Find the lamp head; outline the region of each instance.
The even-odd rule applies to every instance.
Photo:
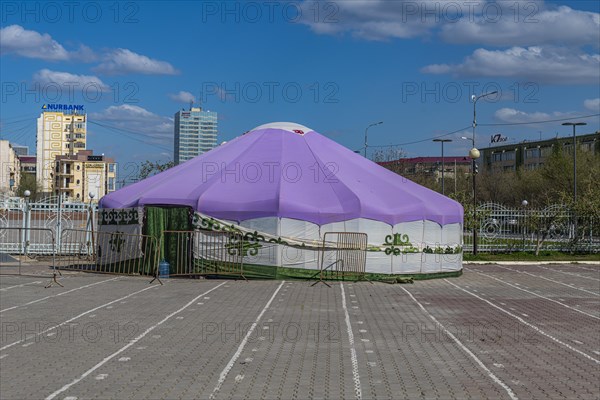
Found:
[[[474,160],[480,157],[480,152],[477,148],[473,147],[469,152],[469,157]]]
[[[29,196],[30,198],[31,192],[29,190],[25,190],[24,192],[24,196],[28,198]]]
[[[528,201],[527,200],[523,200],[521,204],[523,205],[521,206],[525,206],[524,207],[528,205]]]
[[[89,192],[89,196],[91,200],[92,199],[95,197],[95,193],[91,192]]]

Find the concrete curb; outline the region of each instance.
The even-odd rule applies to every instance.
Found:
[[[595,265],[600,265],[600,261],[463,261],[463,265],[473,265],[492,264],[515,265],[540,265],[563,264],[572,264]]]

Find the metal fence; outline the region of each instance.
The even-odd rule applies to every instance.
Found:
[[[152,236],[137,234],[129,234],[121,232],[107,232],[88,230],[64,229],[61,233],[61,243],[58,247],[60,256],[58,260],[61,269],[123,275],[141,275],[156,276],[158,269],[158,260],[159,254],[158,239]]]
[[[52,257],[52,268],[56,273],[56,251],[54,231],[48,228],[39,228],[5,227],[0,232],[0,243],[5,243],[9,253],[13,255],[19,255],[18,260],[18,274],[21,275],[22,271],[22,256],[29,257],[31,249],[42,249],[45,255]]]
[[[515,252],[519,251],[532,252],[537,250],[544,251],[552,251],[594,253],[600,252],[600,220],[588,217],[577,216],[574,212],[561,205],[553,205],[543,209],[530,209],[526,206],[519,208],[506,208],[499,204],[487,203],[477,208],[478,231],[477,248],[479,252]],[[468,252],[473,252],[473,230],[465,224],[463,251]]]
[[[52,255],[56,249],[59,254],[61,247],[61,237],[60,232],[64,229],[91,229],[91,223],[97,219],[97,206],[92,204],[65,202],[59,197],[49,197],[39,201],[31,202],[27,199],[0,195],[0,252],[15,254],[23,254],[19,249],[19,243],[30,243],[28,250],[28,256]],[[53,236],[57,240],[53,242],[40,237],[30,236],[43,231],[51,231]],[[12,231],[16,228],[21,228],[25,237],[17,239]]]
[[[169,263],[169,276],[203,276],[214,275],[239,277],[245,279],[243,257],[243,239],[241,233],[235,232],[225,232],[197,230],[193,231],[164,231],[161,238],[160,245],[162,253],[161,257]]]
[[[366,233],[350,232],[325,232],[320,254],[320,266],[318,275],[319,279],[314,285],[319,282],[324,283],[329,286],[324,280],[327,279],[348,279],[360,280],[365,278],[366,270],[366,259],[368,243],[368,237]]]

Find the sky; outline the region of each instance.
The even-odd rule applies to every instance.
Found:
[[[440,137],[454,140],[445,144],[445,155],[467,155],[471,142],[460,137],[472,137],[473,104],[470,97],[498,91],[477,101],[476,147],[489,147],[492,134],[502,134],[509,143],[571,135],[571,128],[560,124],[565,121],[587,122],[576,133],[593,133],[600,128],[600,1],[386,1],[382,0],[306,1],[281,2],[265,1],[141,2],[0,2],[0,77],[1,83],[0,138],[35,149],[36,119],[45,103],[83,104],[88,114],[88,148],[118,160],[120,178],[126,178],[144,160],[167,162],[173,158],[173,116],[178,110],[189,107],[190,101],[219,114],[219,143],[232,139],[257,126],[278,120],[303,124],[353,150],[363,152],[366,128],[375,122],[384,122],[368,129],[368,153],[371,158],[379,151],[385,157],[401,154],[408,157],[440,155],[440,145],[431,141]]]

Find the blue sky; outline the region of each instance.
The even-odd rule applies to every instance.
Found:
[[[122,167],[148,159],[165,161],[172,158],[173,114],[193,99],[205,108],[219,113],[219,142],[229,140],[258,125],[276,121],[291,121],[306,125],[354,150],[363,149],[365,127],[374,122],[385,122],[369,130],[369,153],[394,143],[409,156],[439,155],[440,149],[430,141],[440,135],[455,140],[446,146],[447,155],[466,155],[471,143],[459,138],[471,134],[472,109],[471,96],[498,89],[499,95],[478,101],[477,147],[488,147],[492,134],[501,133],[514,142],[569,135],[571,131],[560,123],[539,121],[574,119],[589,123],[577,132],[590,133],[600,129],[600,10],[598,1],[376,1],[351,1],[245,2],[75,2],[73,7],[61,2],[2,2],[1,8],[0,65],[2,88],[0,130],[2,138],[35,148],[35,119],[44,103],[85,104],[89,117],[88,147],[116,158]]]

